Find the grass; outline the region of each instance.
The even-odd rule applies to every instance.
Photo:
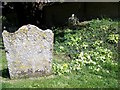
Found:
[[[47,77],[36,78],[32,79],[34,78],[28,79],[12,80],[10,80],[4,81],[2,85],[3,85],[4,88],[106,88],[106,86],[110,88],[114,88],[117,87],[117,81],[113,79],[107,79],[104,77],[98,76],[100,75],[95,75],[88,73],[83,73],[81,74],[77,74],[79,75],[72,74],[68,76],[56,76],[54,75]]]
[[[5,55],[5,52],[3,48],[0,48],[2,56],[1,60],[0,61],[0,66],[3,68],[0,68],[0,71],[2,71],[2,76],[1,74],[0,78],[2,81],[2,88],[116,88],[118,87],[117,80],[117,79],[113,77],[109,77],[102,75],[98,75],[94,73],[90,73],[86,68],[82,69],[83,70],[79,73],[72,73],[68,75],[64,75],[58,76],[60,75],[53,75],[55,74],[46,77],[30,78],[21,79],[11,80],[9,79],[9,75],[7,69],[7,63]],[[1,45],[0,43],[0,47],[4,47],[3,46],[0,38]],[[60,56],[59,58],[56,54],[56,56],[53,57],[55,58],[60,59]],[[63,58],[62,59],[65,57],[63,56],[62,56]],[[63,60],[59,61],[62,62],[62,61]],[[63,61],[64,63],[64,60]]]
[[[105,37],[109,37],[106,35],[112,32],[114,34],[116,34],[117,28],[116,30],[117,26],[116,23],[105,21],[107,20],[102,20],[104,21],[102,27],[100,28],[103,28],[100,31],[98,26],[101,26],[101,22],[100,24],[99,21],[100,20],[95,20],[91,25],[90,23],[91,26],[87,28],[88,27],[81,29],[76,33],[72,31],[72,32],[69,29],[66,33],[66,31],[63,32],[60,28],[60,32],[59,33],[57,28],[56,33],[54,30],[55,36],[55,40],[56,42],[54,47],[53,64],[56,63],[55,65],[58,66],[57,68],[53,69],[53,72],[59,72],[63,73],[61,75],[57,75],[53,74],[49,76],[25,78],[23,79],[17,79],[11,80],[9,77],[9,73],[7,68],[7,64],[4,47],[3,44],[1,37],[0,40],[0,52],[1,50],[0,57],[0,72],[2,72],[1,76],[0,74],[0,79],[2,82],[2,87],[0,88],[116,88],[114,89],[118,88],[118,69],[116,64],[115,66],[113,62],[112,64],[112,61],[117,62],[117,52],[116,54],[117,49],[111,46],[117,45],[115,44],[107,44],[109,43],[105,40]],[[97,64],[102,66],[102,69],[95,71],[96,67],[92,64],[90,65],[93,66],[92,69],[88,68],[87,65],[90,66],[87,64],[81,68],[83,69],[76,70],[76,66],[80,64],[78,60],[76,59],[81,60],[81,57],[87,57],[85,56],[78,56],[83,54],[81,54],[77,52],[72,52],[72,55],[70,51],[71,50],[79,50],[76,46],[78,45],[79,48],[85,51],[86,55],[89,56],[93,55],[93,59],[91,60],[96,60],[95,62],[97,62],[104,59],[100,59],[105,57],[101,57],[102,55],[107,57],[108,58],[103,61],[108,60],[108,62],[104,63],[98,62],[100,63]],[[62,68],[60,67],[66,65],[72,65],[69,67],[73,67],[75,70],[74,72],[74,70],[70,73],[66,73],[66,71],[63,75],[64,70],[68,70],[65,67],[61,69]],[[107,39],[112,42],[115,43],[117,39],[118,38],[114,36],[109,38]],[[90,53],[88,53],[87,49],[82,49],[87,47],[86,46],[86,45],[90,46],[89,49],[94,51]],[[99,38],[102,38],[104,42],[100,45],[99,44],[101,39]],[[101,31],[102,30],[108,30],[107,34],[106,31],[102,33]],[[88,64],[88,58],[85,58],[83,61],[87,60],[86,61]],[[83,39],[79,40],[79,36],[83,37]],[[92,34],[96,36],[96,38],[93,38]],[[111,55],[113,55],[113,56],[115,60],[114,61]],[[101,46],[105,48],[95,48],[98,47],[102,47]],[[94,49],[91,49],[91,45],[93,45],[92,48]],[[66,36],[66,39],[62,37]],[[96,54],[96,52],[99,52],[99,54]],[[95,59],[99,57],[99,59],[98,60]],[[102,37],[100,36],[104,35],[104,37]],[[94,42],[97,40],[97,41],[95,44]],[[109,57],[108,57],[105,55],[109,55]],[[109,27],[105,27],[105,25],[107,26]],[[62,47],[67,46],[64,48]],[[109,29],[106,28],[110,27],[109,28]],[[69,45],[70,47],[70,48],[68,47]],[[91,30],[89,31],[86,30]],[[112,54],[109,53],[114,53]],[[114,25],[115,23],[115,27]],[[92,29],[92,33],[91,31]]]

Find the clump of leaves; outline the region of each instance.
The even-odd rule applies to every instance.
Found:
[[[76,71],[81,70],[82,66],[85,66],[92,70],[94,72],[108,72],[111,70],[113,70],[113,72],[117,72],[118,71],[117,66],[118,66],[117,61],[118,56],[117,51],[117,45],[120,35],[119,37],[118,30],[118,22],[113,21],[110,19],[101,19],[103,20],[98,19],[94,19],[89,22],[89,26],[88,26],[84,28],[84,27],[78,30],[74,30],[67,29],[63,30],[64,34],[62,37],[54,37],[56,38],[55,43],[55,51],[57,54],[62,53],[66,53],[66,55],[70,56],[71,60],[70,64],[69,62],[66,69],[63,68],[63,65],[58,65],[60,64],[53,65],[55,73],[59,73],[63,74],[66,72],[70,72],[76,70]],[[106,71],[103,71],[104,70]]]
[[[53,66],[54,74],[58,74],[58,75],[70,73],[69,66],[67,63],[61,64],[57,63],[53,63]]]

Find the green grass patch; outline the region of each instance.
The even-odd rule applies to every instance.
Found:
[[[5,88],[115,88],[119,87],[117,85],[117,81],[116,79],[104,77],[97,75],[86,72],[85,73],[73,74],[65,75],[57,76],[59,75],[54,75],[46,77],[34,78],[25,79],[13,80],[4,80],[3,85],[2,83],[4,89]]]
[[[110,19],[101,19],[103,20],[96,19],[98,20],[93,20],[85,27],[81,27],[81,28],[77,30],[65,29],[62,30],[58,29],[53,30],[55,35],[54,49],[53,64],[53,74],[49,76],[39,77],[35,78],[28,78],[11,80],[9,79],[9,75],[7,67],[7,63],[4,49],[2,39],[0,39],[0,48],[2,57],[0,59],[0,66],[1,66],[0,70],[2,74],[0,78],[2,81],[2,88],[118,88],[118,71],[119,73],[118,67],[118,63],[117,45],[119,37],[118,26],[118,22],[114,21]]]

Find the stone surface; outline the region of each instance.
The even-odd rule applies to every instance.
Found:
[[[33,25],[28,24],[30,25],[25,25],[20,28],[15,32],[14,33],[10,33],[4,30],[2,34],[5,48],[7,60],[8,62],[8,67],[10,75],[10,78],[18,78],[25,77],[40,76],[47,75],[51,74],[52,68],[52,59],[53,41],[53,36],[54,36],[51,30],[48,29],[44,31]]]

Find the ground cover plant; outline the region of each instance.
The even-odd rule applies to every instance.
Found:
[[[111,73],[113,70],[113,73],[118,72],[118,62],[117,64],[118,58],[118,53],[117,51],[118,47],[117,43],[118,43],[119,36],[118,27],[118,23],[114,22],[110,19],[101,19],[103,20],[96,19],[98,20],[93,20],[88,24],[90,25],[85,27],[87,28],[83,28],[78,30],[73,30],[75,31],[68,29],[64,30],[64,36],[59,36],[55,41],[55,49],[56,53],[60,53],[60,52],[65,54],[65,55],[69,56],[71,60],[70,63],[66,64],[63,64],[63,68],[65,68],[65,71],[68,72],[74,70],[81,70],[81,68],[85,66],[92,70],[94,72],[100,72],[101,74],[105,72]],[[60,66],[58,65],[57,64],[54,70],[58,70],[56,68]],[[61,75],[62,74],[64,70],[61,70]],[[54,73],[60,73],[59,71],[57,72],[57,71]],[[70,71],[67,71],[68,70]]]
[[[2,40],[0,46],[2,57],[0,61],[1,65],[1,71],[3,72],[1,77],[2,83],[2,87],[5,88],[117,88],[118,86],[118,71],[119,73],[118,64],[118,53],[117,48],[118,50],[118,43],[117,45],[120,35],[119,37],[118,21],[114,21],[110,19],[92,19],[87,26],[83,27],[79,27],[75,30],[74,30],[67,28],[63,29],[57,28],[58,29],[53,29],[53,31],[55,35],[54,45],[53,66],[53,73],[51,76],[45,77],[20,79],[16,80],[10,80],[9,77],[5,55],[5,51],[4,50]]]

